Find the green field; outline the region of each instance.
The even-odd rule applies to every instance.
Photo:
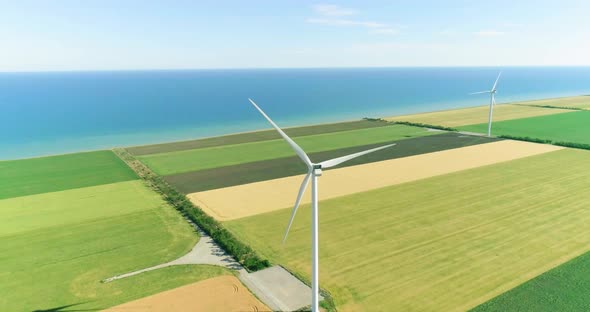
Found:
[[[274,129],[259,131],[242,133],[194,140],[139,146],[126,148],[130,153],[137,156],[194,149],[253,142],[280,139],[280,135]],[[360,120],[356,121],[344,122],[300,127],[286,128],[284,130],[290,137],[294,137],[311,135],[368,128],[387,126],[387,122],[379,121]]]
[[[96,152],[81,153],[21,160],[7,161],[0,161],[0,199],[78,188],[137,179],[135,173],[130,169],[115,155],[110,151],[100,151]]]
[[[119,274],[155,265],[178,258],[190,250],[198,240],[198,235],[186,221],[156,193],[148,188],[123,161],[110,151],[101,151],[21,160],[0,162],[0,273],[0,311],[42,311],[97,310],[220,274],[232,274],[225,269],[206,266],[191,266],[172,268],[140,275],[127,279],[104,284],[100,280]]]
[[[175,286],[192,282],[200,278],[223,273],[222,269],[204,267],[179,269],[139,276],[134,280],[125,280],[104,284],[99,281],[104,278],[150,266],[174,259],[188,252],[198,240],[198,236],[187,222],[172,208],[139,181],[133,181],[92,187],[0,200],[0,275],[0,305],[3,311],[28,311],[81,303],[77,308],[103,308],[168,289],[170,285]]]
[[[182,173],[163,177],[166,181],[185,194],[202,191],[279,178],[301,174],[306,171],[306,167],[296,156],[240,164],[231,166]],[[395,147],[372,153],[345,163],[337,167],[345,167],[398,158],[445,150],[497,141],[500,139],[477,136],[468,136],[453,132],[441,132],[440,134],[400,140]],[[377,144],[358,146],[309,154],[311,160],[317,162],[342,156],[381,146],[382,142]]]
[[[143,185],[140,180],[130,181],[69,190],[65,191],[53,192],[0,200],[0,220],[2,220],[2,227],[0,227],[0,237],[51,227],[67,226],[69,224],[90,221],[97,218],[105,218],[157,208],[163,205],[157,196]]]
[[[470,309],[590,249],[590,211],[587,206],[590,194],[572,191],[590,188],[590,153],[582,150],[562,150],[541,155],[441,176],[320,202],[320,279],[322,286],[331,292],[340,311],[383,310],[412,311],[445,311]],[[232,231],[268,258],[308,277],[310,272],[310,208],[308,204],[300,209],[286,244],[281,246],[281,239],[291,211],[287,209],[224,223]]]
[[[505,121],[494,122],[492,126],[492,135],[507,135],[523,137],[527,137],[550,140],[554,142],[566,142],[590,144],[590,111],[577,111],[567,113],[536,117],[527,118]],[[465,131],[487,133],[487,123],[460,127],[459,129]]]
[[[550,312],[557,311],[590,311],[590,253],[586,253],[519,286],[471,310],[475,312],[494,311]]]
[[[138,158],[158,174],[166,175],[232,165],[263,160],[292,156],[293,152],[283,139],[223,146],[141,156]],[[429,132],[422,128],[399,125],[390,125],[390,126],[338,132],[298,137],[294,139],[307,153],[311,153],[369,144],[390,142],[404,138],[417,137],[435,134],[435,132]]]

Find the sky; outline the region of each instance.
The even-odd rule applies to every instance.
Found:
[[[223,1],[90,0],[82,1],[60,0],[0,0],[0,72],[23,71],[117,70],[228,68],[390,67],[401,66],[559,66],[590,65],[590,1],[584,0],[518,0],[477,1],[473,0],[358,1],[256,0]]]

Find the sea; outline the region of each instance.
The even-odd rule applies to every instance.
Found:
[[[5,160],[191,139],[269,128],[268,124],[248,102],[251,97],[282,127],[315,124],[359,119],[365,117],[381,117],[488,104],[487,95],[470,95],[468,93],[490,89],[499,72],[503,72],[498,85],[497,103],[590,94],[590,67],[522,67],[490,68],[466,67],[452,68],[438,67],[434,68],[351,68],[305,69],[167,70],[139,71],[61,72],[42,72],[0,73],[0,160]]]

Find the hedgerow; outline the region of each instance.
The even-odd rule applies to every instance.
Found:
[[[454,128],[437,125],[435,125],[420,123],[404,121],[394,121],[395,124],[400,124],[412,126],[427,128],[442,130],[447,131],[451,131],[455,132],[458,131],[458,130]]]
[[[554,141],[546,139],[542,139],[529,137],[522,137],[507,135],[501,135],[498,137],[502,138],[515,140],[526,141],[535,143],[548,144],[565,147],[572,148],[588,150],[590,150],[590,144],[580,143],[568,142],[558,141]]]
[[[129,153],[123,149],[114,149],[114,152],[132,169],[153,189],[160,194],[167,202],[197,225],[206,233],[224,250],[249,271],[255,271],[269,267],[271,264],[267,259],[263,259],[249,246],[239,240],[220,223],[197,207],[181,193],[167,183],[159,176]]]
[[[500,135],[497,137],[501,138],[515,140],[531,142],[535,143],[548,144],[552,144],[552,142],[551,140],[535,138],[530,137],[526,136],[524,137],[508,135]]]

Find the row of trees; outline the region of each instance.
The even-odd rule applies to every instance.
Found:
[[[418,127],[435,129],[449,131],[454,131],[454,132],[458,131],[458,130],[454,128],[437,125],[413,122],[405,121],[394,121],[391,123],[396,124],[401,124],[410,126],[414,126]],[[376,118],[364,117],[363,119],[368,121],[379,122],[383,122],[387,123],[390,122],[386,120],[381,118]]]
[[[393,123],[398,124],[402,124],[412,126],[427,128],[442,130],[449,131],[458,131],[458,130],[454,128],[437,125],[435,125],[420,123],[404,121],[396,121]]]
[[[550,144],[571,148],[590,150],[590,144],[579,143],[569,142],[558,141],[554,141],[547,139],[543,139],[528,137],[523,137],[507,135],[501,135],[500,138],[503,138],[515,140],[525,141],[544,144]]]
[[[167,183],[158,175],[130,154],[125,149],[114,149],[115,153],[124,161],[152,188],[157,192],[161,194],[163,198],[177,210],[196,224],[213,239],[217,242],[218,245],[249,271],[256,271],[271,266],[269,261],[260,257],[252,248],[239,240],[219,222],[205,213],[200,208],[196,206],[181,193]]]
[[[506,135],[500,135],[499,138],[502,138],[514,140],[524,141],[536,143],[547,144],[552,144],[553,142],[551,140],[535,138],[526,136],[522,137],[518,136]]]

